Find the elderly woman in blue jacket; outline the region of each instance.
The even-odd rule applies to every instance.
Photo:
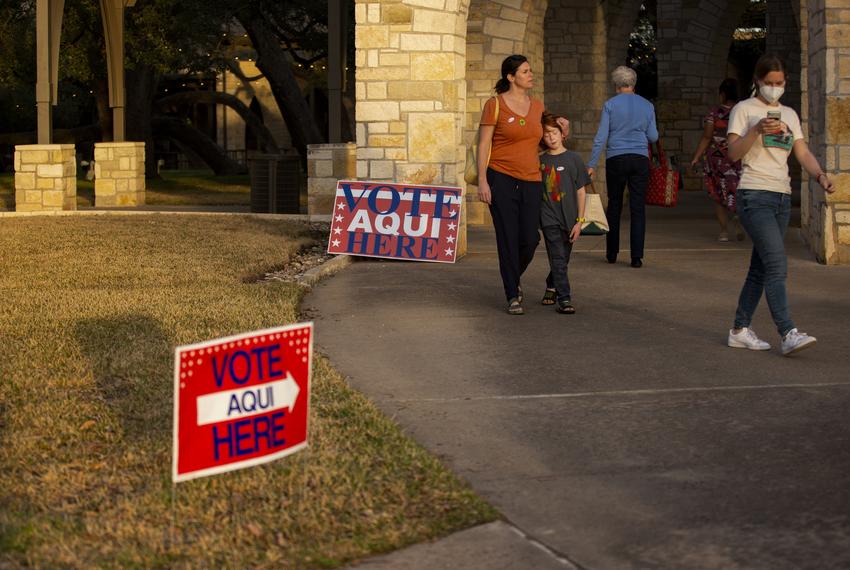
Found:
[[[612,71],[612,78],[617,94],[604,103],[599,126],[594,141],[588,172],[592,177],[603,147],[607,140],[606,157],[606,168],[608,203],[606,214],[609,225],[606,248],[606,258],[609,263],[615,263],[619,252],[619,233],[624,191],[627,183],[629,190],[631,267],[640,268],[644,254],[645,228],[645,199],[649,176],[649,160],[648,145],[658,140],[654,106],[650,102],[635,93],[637,74],[632,68],[621,66]]]

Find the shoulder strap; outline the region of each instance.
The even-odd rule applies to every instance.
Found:
[[[498,122],[500,108],[499,105],[499,99],[497,94],[494,98],[495,100],[495,114],[494,118],[495,122]]]

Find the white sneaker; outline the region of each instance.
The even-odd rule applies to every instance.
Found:
[[[805,333],[800,333],[795,327],[783,337],[781,345],[783,355],[787,356],[813,345],[817,342],[816,338]]]
[[[727,342],[729,347],[738,348],[743,348],[762,351],[771,349],[770,344],[759,339],[754,331],[744,326],[739,333],[735,333],[734,329],[730,329]]]

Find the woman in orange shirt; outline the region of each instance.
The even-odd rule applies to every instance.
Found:
[[[483,110],[479,129],[478,162],[479,181],[478,194],[480,200],[489,205],[496,234],[500,271],[508,304],[508,314],[523,315],[520,277],[532,260],[539,241],[538,227],[543,188],[539,166],[538,147],[543,135],[542,116],[544,109],[543,103],[527,94],[533,86],[533,73],[526,57],[521,55],[511,55],[504,60],[501,67],[501,78],[495,86],[496,96],[487,101]]]

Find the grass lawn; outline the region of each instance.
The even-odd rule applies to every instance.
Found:
[[[163,205],[248,206],[250,197],[250,183],[248,175],[228,176],[216,176],[208,171],[162,171],[161,178],[146,180],[146,205]],[[10,173],[0,174],[0,210],[14,210],[14,175]],[[94,183],[83,179],[77,179],[77,202],[78,208],[94,207]]]
[[[0,567],[222,567],[327,568],[494,519],[498,515],[344,381],[320,356],[314,364],[310,448],[275,463],[179,484],[172,507],[172,362],[174,346],[297,321],[302,289],[290,283],[256,283],[254,278],[284,265],[290,256],[314,239],[303,225],[235,217],[150,216],[123,217],[7,218],[0,227]]]

